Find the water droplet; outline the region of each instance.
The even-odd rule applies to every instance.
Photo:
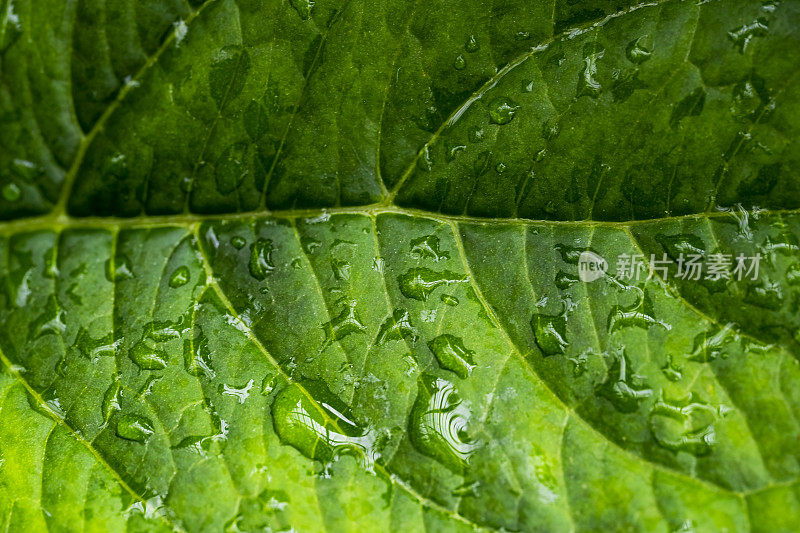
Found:
[[[438,336],[428,343],[428,347],[435,356],[442,368],[452,371],[462,379],[466,379],[471,373],[475,366],[474,361],[474,352],[465,348],[463,341],[460,337],[448,334],[444,334]]]
[[[12,160],[10,167],[13,172],[18,176],[28,181],[32,181],[39,176],[44,173],[44,170],[34,162],[17,158]]]
[[[448,141],[446,144],[446,157],[448,162],[454,161],[458,153],[466,149],[466,145],[460,144],[453,145],[451,146]]]
[[[516,103],[509,98],[505,97],[499,97],[492,100],[489,104],[489,116],[491,122],[499,125],[503,125],[507,124],[513,120],[519,107]]]
[[[585,251],[588,251],[584,248],[578,248],[558,243],[553,247],[559,252],[561,256],[563,261],[568,264],[578,265],[581,254]]]
[[[177,288],[182,286],[186,284],[190,279],[190,273],[188,267],[184,266],[180,266],[174,271],[170,277],[169,282],[169,286],[173,288]]]
[[[145,417],[127,414],[121,416],[117,423],[116,433],[121,438],[142,443],[146,441],[154,432],[151,421]]]
[[[545,356],[550,356],[564,353],[568,343],[566,339],[566,318],[565,314],[558,315],[534,314],[531,320],[531,324],[535,338],[537,344]]]
[[[261,388],[261,395],[268,396],[274,390],[278,383],[278,375],[268,375],[263,378]]]
[[[234,248],[238,250],[242,248],[246,245],[246,241],[243,237],[239,236],[233,236],[230,240],[231,244]]]
[[[607,380],[596,388],[597,395],[607,399],[620,413],[632,413],[638,410],[640,402],[646,398],[652,396],[652,390],[646,387],[643,377],[636,375],[630,367],[630,362],[624,350],[621,355],[616,356],[608,371]]]
[[[227,395],[236,398],[239,404],[243,404],[249,398],[250,392],[254,384],[254,380],[250,379],[248,383],[243,387],[236,388],[225,384],[220,384],[217,391],[221,394]]]
[[[507,167],[504,162],[498,162],[496,166],[495,165],[495,170],[498,174],[502,174],[506,171]]]
[[[458,54],[454,60],[454,61],[453,65],[456,70],[464,70],[466,67],[466,61],[463,55],[459,54],[459,56]]]
[[[468,138],[470,142],[475,143],[481,142],[484,139],[485,135],[484,129],[478,126],[474,126],[476,127],[471,128],[468,134]]]
[[[459,302],[458,298],[452,295],[447,294],[443,294],[440,296],[440,300],[447,305],[454,307],[458,305],[460,303]]]
[[[542,133],[543,137],[547,140],[552,140],[558,136],[560,132],[560,125],[557,120],[548,121],[543,124]]]
[[[114,411],[120,411],[120,395],[121,389],[119,381],[115,381],[106,389],[101,406],[101,410],[103,418],[103,423],[107,424]]]
[[[585,45],[583,52],[584,56],[584,65],[579,77],[577,89],[577,97],[588,96],[596,99],[601,93],[603,88],[600,83],[596,78],[597,70],[597,62],[604,56],[605,50],[603,46],[596,42]]]
[[[401,309],[395,309],[392,315],[385,320],[381,326],[377,338],[377,344],[382,345],[389,341],[406,339],[414,344],[418,338],[417,332],[410,323],[410,316],[407,310]]]
[[[366,332],[366,328],[358,318],[355,312],[356,302],[347,302],[340,314],[323,325],[326,339],[326,345],[333,341],[337,341],[353,333],[362,333]]]
[[[258,280],[264,280],[275,268],[271,255],[273,251],[273,240],[261,238],[251,245],[251,251],[249,265],[249,270],[252,277]]]
[[[160,370],[166,368],[167,353],[157,348],[154,340],[150,338],[144,338],[129,350],[129,357],[141,370]]]
[[[99,339],[95,339],[90,336],[87,330],[81,327],[78,332],[74,345],[83,355],[91,359],[102,356],[114,356],[118,343],[112,340],[112,334],[110,333]]]
[[[702,332],[695,336],[693,348],[688,360],[699,362],[709,362],[715,360],[721,353],[724,347],[728,342],[738,340],[738,334],[735,332],[733,323],[729,323],[713,332]]]
[[[428,235],[410,240],[411,249],[411,253],[421,258],[430,258],[437,262],[444,259],[449,259],[449,253],[446,251],[441,251],[439,247],[440,241],[439,237],[435,235]]]
[[[360,458],[367,469],[371,470],[375,460],[379,457],[374,430],[365,431],[357,426],[342,411],[335,408],[333,402],[327,402],[315,393],[316,404],[299,385],[293,384],[279,391],[272,405],[273,426],[281,441],[293,447],[309,458],[327,464],[333,461],[343,454],[350,454]]]
[[[106,279],[111,282],[114,282],[132,278],[133,276],[132,268],[130,259],[126,256],[122,254],[117,254],[114,258],[113,264],[111,259],[105,260],[105,271]]]
[[[41,314],[35,320],[30,323],[29,336],[34,339],[50,334],[62,335],[67,329],[65,320],[66,318],[66,313],[59,305],[55,296],[50,294]]]
[[[478,443],[469,438],[468,425],[471,414],[465,402],[461,399],[452,383],[434,376],[422,374],[418,382],[418,393],[410,418],[409,436],[414,446],[422,453],[438,461],[456,473],[462,473],[468,466],[469,460],[478,447]]]
[[[21,196],[21,192],[20,187],[13,183],[6,183],[2,188],[2,195],[5,200],[9,202],[15,202],[19,200]]]
[[[475,35],[470,35],[467,39],[465,43],[464,48],[468,53],[473,53],[479,50],[480,45]]]
[[[722,407],[715,409],[692,393],[688,398],[681,400],[668,400],[662,396],[655,404],[649,416],[650,429],[658,445],[674,452],[684,451],[698,457],[706,456],[711,453],[716,440],[714,424],[716,420],[725,414],[726,410]]]
[[[765,17],[760,17],[751,23],[740,26],[728,32],[728,37],[734,44],[738,48],[740,53],[744,53],[754,37],[762,37],[768,34],[768,21]]]
[[[290,0],[291,5],[297,12],[302,20],[308,20],[311,16],[315,4],[315,0]]]
[[[626,49],[626,57],[632,62],[636,64],[640,64],[650,59],[652,54],[653,42],[652,37],[648,35],[644,35],[630,42]]]
[[[565,290],[569,288],[574,284],[579,282],[578,276],[567,273],[563,271],[559,271],[556,276],[555,281],[555,285],[561,290]]]
[[[668,354],[666,357],[666,362],[665,366],[661,368],[662,372],[669,381],[675,382],[679,381],[682,377],[682,367],[675,363],[672,356]]]
[[[415,299],[421,301],[426,301],[432,292],[440,286],[463,282],[466,278],[455,273],[447,270],[440,272],[422,267],[418,267],[410,270],[404,274],[398,277],[399,288],[401,292],[405,297]]]
[[[330,262],[334,276],[337,281],[345,281],[350,279],[350,275],[351,265],[347,262],[343,260],[334,260]]]
[[[672,328],[664,322],[654,318],[654,312],[652,302],[647,294],[643,296],[639,296],[636,302],[627,307],[618,305],[612,307],[609,315],[607,324],[609,333],[612,333],[626,327],[637,327],[645,329],[658,325],[668,330]]]
[[[193,342],[188,339],[184,340],[184,348],[183,352],[184,358],[184,368],[188,374],[195,376],[205,375],[209,380],[216,376],[211,360],[211,355],[208,340],[202,333],[194,336]]]

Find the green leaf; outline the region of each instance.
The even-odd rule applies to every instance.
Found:
[[[0,522],[7,530],[196,531],[469,531],[797,531],[800,525],[800,214],[797,58],[800,4],[792,0],[480,2],[181,0],[0,0],[0,442]]]

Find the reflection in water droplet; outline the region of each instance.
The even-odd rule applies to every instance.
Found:
[[[506,97],[498,97],[489,102],[488,108],[490,120],[491,122],[499,125],[503,125],[507,124],[513,120],[519,107],[514,101]]]
[[[545,357],[564,353],[568,343],[566,339],[566,315],[549,315],[536,313],[532,316],[531,323],[536,342]]]
[[[371,470],[376,459],[380,456],[377,450],[375,430],[365,431],[357,426],[341,412],[315,395],[321,406],[317,405],[299,385],[291,384],[278,393],[272,405],[273,424],[276,432],[283,443],[291,445],[308,458],[327,464],[333,461],[343,454],[351,454],[361,458],[366,469]]]
[[[644,377],[636,375],[630,367],[630,362],[624,350],[621,355],[616,356],[614,361],[609,369],[606,381],[597,387],[596,391],[597,395],[606,399],[621,413],[632,413],[638,410],[639,403],[646,398],[652,396],[652,390],[646,387],[644,383]]]
[[[456,473],[462,473],[468,466],[470,458],[478,448],[478,444],[469,437],[467,428],[471,414],[465,402],[459,397],[453,384],[447,381],[424,373],[418,380],[418,393],[410,418],[409,436],[414,446],[422,453],[438,461]]]
[[[275,268],[271,255],[273,251],[273,245],[272,240],[261,238],[251,245],[251,251],[249,265],[249,270],[252,277],[258,280],[264,280]]]
[[[147,418],[141,416],[125,414],[121,416],[117,422],[116,434],[123,439],[139,442],[145,442],[154,432],[152,422]]]
[[[410,323],[410,317],[408,311],[403,309],[395,309],[391,317],[388,317],[381,326],[376,340],[377,344],[382,345],[389,341],[406,339],[414,344],[418,338],[417,332]]]
[[[727,409],[723,407],[715,408],[699,399],[693,392],[687,399],[670,401],[662,396],[655,404],[649,416],[650,429],[656,441],[661,447],[676,452],[683,451],[698,457],[706,456],[711,453],[716,440],[714,423],[721,417],[725,415]]]
[[[169,282],[169,286],[173,288],[177,288],[182,286],[189,282],[190,277],[190,273],[188,267],[184,266],[180,266],[174,271],[170,277]]]
[[[428,346],[435,356],[441,367],[451,371],[463,379],[466,379],[471,373],[475,366],[474,361],[474,352],[469,350],[464,346],[463,339],[449,334],[444,334],[438,336],[428,343]]]
[[[441,272],[422,267],[418,267],[410,270],[404,274],[398,277],[399,288],[401,292],[405,297],[415,299],[421,301],[426,301],[430,295],[437,287],[466,281],[466,278],[446,270]]]

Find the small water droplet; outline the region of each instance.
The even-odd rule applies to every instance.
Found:
[[[311,16],[315,4],[315,0],[290,0],[290,3],[297,12],[302,20],[308,20]]]
[[[447,294],[443,294],[440,296],[440,300],[447,305],[454,307],[458,305],[460,303],[459,302],[458,298],[452,295]]]
[[[418,394],[413,407],[410,419],[409,436],[414,446],[422,453],[438,461],[456,473],[461,473],[467,468],[471,457],[478,447],[478,443],[469,437],[468,426],[471,414],[466,404],[459,396],[453,384],[445,380],[424,373],[418,380]]]
[[[587,44],[584,48],[583,52],[584,56],[584,65],[579,77],[577,89],[577,97],[588,96],[596,99],[601,93],[603,89],[600,83],[596,78],[597,72],[597,62],[604,56],[605,50],[603,46],[596,42]]]
[[[466,379],[471,373],[475,366],[474,361],[474,352],[468,349],[464,346],[463,339],[449,334],[444,334],[438,336],[428,343],[428,347],[435,356],[441,367],[445,369],[453,372],[461,378]]]
[[[242,248],[246,245],[246,241],[243,237],[239,236],[233,236],[230,241],[232,246],[236,249],[238,250]]]
[[[550,315],[537,313],[532,316],[531,324],[535,338],[537,344],[545,356],[550,356],[564,353],[568,343],[566,339],[566,318],[565,314],[557,315]]]
[[[476,127],[471,128],[468,134],[468,138],[470,142],[475,143],[481,142],[484,139],[485,135],[484,129],[478,126],[474,126]]]
[[[502,174],[506,171],[507,167],[504,162],[498,162],[496,166],[495,165],[495,170],[498,174]]]
[[[454,61],[453,65],[456,70],[464,70],[466,67],[466,60],[463,55],[459,54],[459,56],[458,54],[454,60]]]
[[[2,195],[5,200],[9,202],[15,202],[19,200],[21,196],[21,191],[18,185],[11,183],[6,183],[2,188]]]
[[[640,64],[648,60],[652,56],[653,41],[651,35],[644,35],[630,42],[626,49],[626,57],[632,62],[636,64]]]
[[[492,100],[489,104],[489,116],[491,122],[499,125],[503,125],[507,124],[513,120],[519,107],[516,103],[509,98],[505,97],[499,97]]]
[[[636,375],[630,367],[630,362],[624,350],[621,355],[616,356],[608,371],[607,380],[596,388],[597,395],[607,399],[620,413],[632,413],[638,410],[640,402],[646,398],[652,396],[652,390],[646,387],[643,377]]]
[[[439,246],[441,241],[437,235],[429,235],[413,239],[410,242],[412,254],[420,258],[430,258],[437,262],[444,259],[449,259],[449,253],[446,251],[441,251]]]
[[[119,381],[115,381],[106,389],[101,406],[101,410],[103,418],[103,423],[107,424],[114,411],[120,411],[120,395],[121,389]]]
[[[203,333],[195,335],[193,342],[188,339],[184,340],[184,348],[183,352],[184,358],[184,368],[188,374],[195,376],[205,375],[209,380],[216,376],[211,359],[211,353],[208,340]]]
[[[242,387],[233,387],[223,383],[219,385],[218,390],[219,393],[236,398],[239,404],[244,404],[247,399],[254,384],[254,380],[250,379],[246,385]]]
[[[326,345],[331,342],[339,340],[353,333],[362,333],[366,332],[366,328],[360,321],[355,312],[356,302],[347,302],[340,314],[323,325],[326,339]]]
[[[410,322],[410,316],[407,310],[401,309],[395,309],[392,315],[385,320],[381,326],[377,338],[377,344],[382,345],[389,341],[405,339],[413,343],[417,341],[418,336],[416,331]]]
[[[146,441],[154,432],[152,423],[148,418],[136,415],[125,414],[121,416],[117,423],[116,433],[121,438],[142,443]]]
[[[249,270],[252,277],[258,280],[264,280],[275,268],[271,255],[273,251],[273,240],[261,238],[251,245],[251,251],[249,265]]]
[[[473,53],[479,50],[480,45],[475,35],[470,35],[467,39],[465,43],[464,48],[468,53]]]
[[[426,301],[432,292],[440,286],[463,282],[466,278],[455,273],[447,270],[441,272],[432,270],[424,267],[412,268],[404,274],[398,277],[399,288],[401,292],[405,297],[415,299],[421,301]]]
[[[735,332],[733,323],[729,323],[711,332],[702,332],[695,336],[693,348],[688,360],[699,362],[709,362],[714,360],[719,357],[725,345],[730,342],[739,340],[738,334]]]
[[[668,330],[671,329],[668,324],[655,318],[652,302],[647,294],[643,296],[639,296],[636,302],[627,307],[619,305],[612,306],[607,322],[609,334],[627,327],[636,327],[644,329],[648,329],[653,326],[661,326]]]
[[[567,273],[563,271],[559,271],[556,276],[555,281],[555,285],[561,290],[565,290],[569,288],[576,283],[580,282],[578,276]]]
[[[113,262],[109,259],[105,261],[105,274],[108,281],[114,282],[132,278],[133,277],[132,264],[129,258],[122,254],[117,254],[115,257]]]
[[[649,416],[649,423],[651,432],[658,445],[674,452],[684,451],[699,458],[710,454],[716,441],[715,429],[714,425],[717,419],[725,415],[726,409],[721,407],[716,409],[707,403],[700,400],[695,394],[691,393],[688,398],[680,400],[671,400],[661,397],[655,404]]]
[[[184,266],[180,266],[174,271],[170,277],[169,282],[169,286],[173,288],[177,288],[182,286],[189,282],[190,277],[190,273],[188,267]]]
[[[351,265],[347,262],[343,260],[331,260],[331,266],[334,276],[337,281],[345,281],[350,279],[350,275]]]
[[[150,338],[145,338],[129,349],[129,357],[141,370],[160,370],[165,368],[167,356],[163,350],[158,349],[154,340]]]

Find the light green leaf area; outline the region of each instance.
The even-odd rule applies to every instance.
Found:
[[[428,2],[207,0],[0,0],[0,455],[0,525],[9,531],[798,531],[800,520],[800,195],[798,164],[800,3],[739,0]],[[707,266],[722,254],[760,258],[758,270],[719,279],[681,279],[680,257],[693,254]],[[589,281],[578,258],[586,252],[609,263]],[[643,276],[625,277],[620,257],[642,256]]]

